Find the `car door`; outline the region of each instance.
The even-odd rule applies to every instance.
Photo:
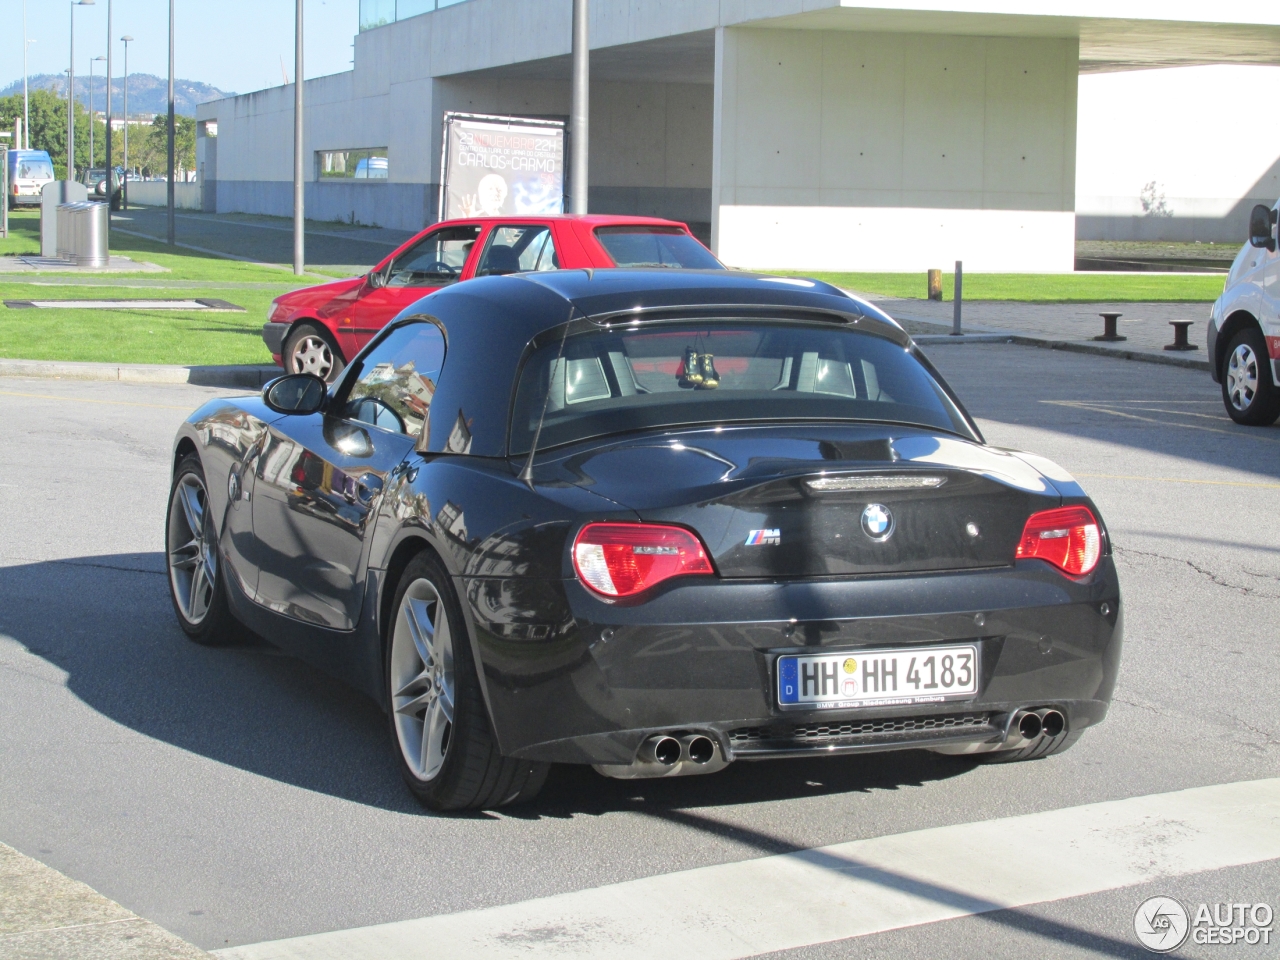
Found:
[[[360,618],[367,556],[367,539],[388,475],[411,453],[423,435],[430,403],[444,358],[444,339],[439,327],[423,320],[395,326],[347,373],[324,414],[285,417],[271,424],[259,464],[253,496],[253,531],[259,543],[258,602],[291,618],[339,630],[352,630]]]
[[[453,224],[430,231],[414,244],[395,256],[392,261],[370,277],[369,287],[356,303],[354,332],[357,348],[361,348],[387,323],[406,307],[435,290],[468,277],[467,263],[472,257],[482,228],[477,224]]]
[[[548,224],[512,223],[495,225],[489,233],[475,269],[475,277],[502,275],[520,272],[534,272],[560,269],[562,265],[559,258],[555,238]]]

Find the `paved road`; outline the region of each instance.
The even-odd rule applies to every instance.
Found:
[[[991,858],[990,868],[1041,892],[1012,909],[982,912],[966,899],[948,921],[919,906],[903,909],[901,927],[828,943],[821,924],[716,954],[735,957],[772,949],[777,957],[1141,957],[1130,926],[1137,903],[1156,893],[1198,902],[1278,901],[1280,861],[1227,856],[1170,867],[1167,853],[1200,826],[1167,810],[1171,791],[1280,777],[1280,725],[1274,705],[1280,606],[1280,427],[1247,431],[1229,423],[1208,377],[1193,371],[1009,345],[938,346],[931,354],[979,419],[991,442],[1044,452],[1077,474],[1099,502],[1113,532],[1126,601],[1126,649],[1116,701],[1109,720],[1061,758],[1021,765],[981,766],[924,753],[737,765],[715,776],[660,782],[612,782],[580,769],[557,769],[540,801],[524,810],[459,817],[428,816],[406,796],[392,764],[383,719],[368,701],[267,647],[208,651],[188,643],[172,621],[159,551],[173,428],[211,389],[0,380],[0,742],[0,839],[208,950],[573,894],[564,909],[581,918],[601,885],[678,874],[674,882],[723,907],[750,901],[757,920],[799,882],[781,867],[744,886],[743,873],[679,872],[896,834],[899,877],[940,837],[939,869],[972,868],[974,822],[1135,798],[1142,829],[1118,828],[1107,848],[1123,855],[1068,885],[1044,845],[1025,839]],[[610,953],[588,925],[534,928],[508,948]],[[1262,957],[1276,948],[1189,946],[1179,956]],[[648,955],[680,956],[658,909]],[[832,914],[863,911],[832,896]],[[1065,815],[1076,830],[1092,813],[1071,810]],[[1225,821],[1253,823],[1258,806]],[[1097,808],[1099,817],[1121,816],[1123,805]],[[730,878],[708,895],[708,878]]]

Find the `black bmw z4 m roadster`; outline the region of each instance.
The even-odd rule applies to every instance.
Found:
[[[710,773],[738,761],[920,748],[996,761],[1027,760],[1064,751],[1106,714],[1117,674],[1122,632],[1121,599],[1108,533],[1093,503],[1065,470],[1038,456],[988,446],[958,399],[901,327],[876,308],[823,283],[737,274],[606,270],[483,278],[426,296],[380,332],[331,386],[305,373],[277,378],[259,396],[209,401],[183,424],[176,437],[166,531],[171,593],[180,626],[199,643],[229,643],[243,627],[363,690],[386,710],[396,761],[415,796],[434,809],[488,808],[532,798],[553,763],[590,764],[606,776],[630,778]]]

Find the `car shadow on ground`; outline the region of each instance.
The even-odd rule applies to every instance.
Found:
[[[177,626],[168,593],[162,553],[98,556],[0,567],[0,632],[64,672],[68,689],[96,712],[141,734],[256,775],[354,802],[397,812],[427,814],[401,782],[384,713],[363,694],[264,643],[210,649],[190,642]],[[952,777],[972,769],[971,761],[916,751],[834,759],[741,762],[713,775],[650,780],[610,780],[583,766],[554,766],[543,793],[530,805],[503,809],[503,815],[531,819],[643,809],[647,813],[894,789]]]

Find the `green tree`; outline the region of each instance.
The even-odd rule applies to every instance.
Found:
[[[67,132],[66,101],[53,92],[45,90],[32,90],[29,95],[30,139],[32,149],[47,151],[53,161],[56,178],[66,178],[66,136]],[[105,161],[105,124],[94,116],[94,158],[89,158],[89,134],[91,119],[86,108],[77,101],[75,108],[76,165],[78,174],[91,166],[101,166]],[[16,119],[23,116],[23,97],[19,94],[0,98],[0,129],[14,130]]]

